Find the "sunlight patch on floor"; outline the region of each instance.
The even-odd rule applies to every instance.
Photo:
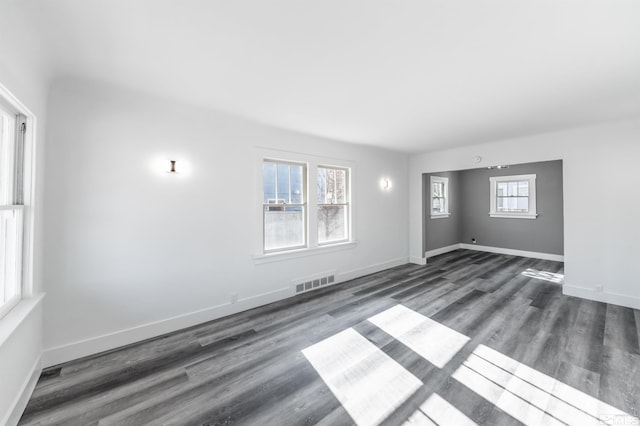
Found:
[[[465,345],[470,339],[466,336],[402,305],[397,305],[368,319],[372,323],[439,368],[443,368]]]
[[[546,424],[591,425],[613,424],[607,419],[636,419],[628,414],[557,380],[481,344],[452,376],[461,383],[521,422],[528,425]]]
[[[555,273],[543,271],[539,271],[534,269],[529,268],[520,274],[527,277],[543,280],[557,284],[564,284],[564,275],[562,274]]]
[[[422,385],[421,381],[356,331],[350,328],[303,350],[303,353],[357,425],[378,425],[412,395]]]
[[[411,415],[402,426],[420,426],[445,425],[468,426],[477,426],[477,424],[470,419],[456,408],[437,394],[432,394],[419,408],[416,412]]]

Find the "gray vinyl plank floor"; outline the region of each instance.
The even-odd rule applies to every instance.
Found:
[[[563,263],[473,251],[459,250],[429,259],[428,266],[405,265],[159,337],[46,369],[42,374],[19,425],[345,425],[476,424],[499,425],[538,424],[637,424],[640,411],[640,311],[561,295]]]

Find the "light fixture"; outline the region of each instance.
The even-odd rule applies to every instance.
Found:
[[[392,183],[390,179],[388,178],[382,178],[380,182],[380,186],[383,191],[390,191],[392,187]]]
[[[506,169],[510,167],[509,165],[498,165],[496,166],[490,166],[486,168],[490,170],[499,169]]]
[[[176,169],[176,160],[170,160],[170,169],[166,172],[169,173],[178,173]]]

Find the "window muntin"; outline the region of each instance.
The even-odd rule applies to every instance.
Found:
[[[0,317],[7,313],[22,297],[22,271],[23,221],[24,207],[22,203],[22,177],[23,147],[22,141],[24,117],[5,109],[0,106]]]
[[[448,178],[437,176],[431,176],[430,179],[431,218],[444,218],[450,216],[449,207],[448,184]]]
[[[490,204],[490,216],[493,217],[534,219],[537,217],[536,204],[536,175],[520,175],[516,176],[490,177],[490,191],[491,195]]]
[[[318,166],[317,171],[317,236],[319,245],[341,242],[349,240],[349,169],[329,166]]]
[[[305,195],[307,169],[306,164],[264,159],[263,164],[263,248],[265,253],[306,247],[307,243],[306,234],[306,193]]]

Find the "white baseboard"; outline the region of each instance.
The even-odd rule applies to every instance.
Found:
[[[406,264],[409,262],[407,257],[400,258],[385,262],[368,266],[368,267],[356,269],[348,272],[340,273],[336,276],[337,283],[348,281],[356,278],[375,273],[387,269]]]
[[[134,343],[157,336],[207,322],[216,319],[294,296],[295,292],[291,285],[274,291],[242,299],[234,304],[228,303],[154,322],[54,347],[45,349],[43,353],[43,366],[47,367]],[[336,284],[407,263],[409,258],[404,257],[354,270],[336,274]]]
[[[460,249],[461,248],[461,244],[459,243],[448,246],[432,250],[425,252],[426,263],[428,263],[428,258],[443,254]]]
[[[426,265],[427,263],[427,258],[417,257],[412,256],[409,261],[411,262],[409,263],[420,265]]]
[[[290,297],[294,295],[293,288],[289,287],[238,300],[235,304],[228,303],[200,310],[122,330],[50,348],[45,349],[43,355],[43,366],[47,367],[119,347],[127,345],[206,322]]]
[[[564,262],[564,256],[562,255],[552,254],[537,252],[518,250],[502,248],[472,244],[461,243],[460,246],[461,249],[473,250],[493,253],[510,255],[533,258],[556,261],[560,262]]]
[[[572,296],[595,301],[628,307],[634,309],[640,309],[640,298],[635,296],[625,295],[617,293],[604,291],[598,291],[594,288],[569,285],[565,284],[563,287],[563,295]]]
[[[4,419],[0,423],[1,425],[12,426],[17,425],[23,413],[34,390],[42,370],[42,355],[39,355],[31,368],[30,373],[13,402],[11,406],[12,408]]]

